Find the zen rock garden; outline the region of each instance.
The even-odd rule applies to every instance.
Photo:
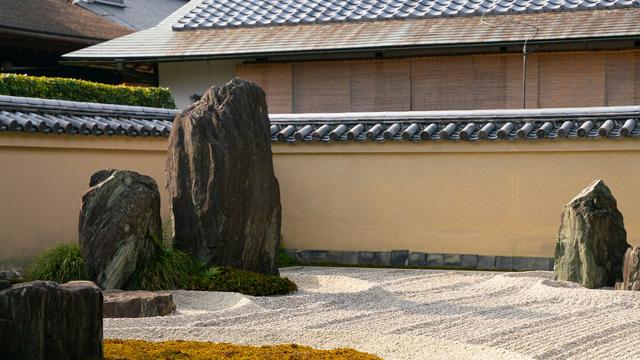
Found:
[[[78,227],[80,252],[75,259],[78,274],[86,274],[87,281],[72,281],[62,284],[51,281],[34,281],[14,285],[7,279],[0,280],[0,349],[12,359],[87,359],[102,358],[102,317],[141,317],[170,315],[176,308],[171,292],[139,291],[183,289],[242,291],[243,282],[252,286],[245,291],[252,294],[286,293],[295,290],[295,283],[277,277],[276,253],[280,237],[281,211],[279,185],[274,175],[269,134],[269,122],[264,92],[255,84],[235,79],[222,88],[211,87],[201,99],[176,117],[170,137],[166,172],[173,226],[170,249],[163,242],[163,224],[160,214],[160,194],[155,179],[129,170],[105,169],[91,175],[88,189],[83,195]]]
[[[393,271],[381,269],[284,269],[304,286],[302,294],[266,299],[257,296],[290,294],[298,289],[293,281],[280,277],[276,261],[281,227],[280,189],[273,169],[269,121],[264,93],[257,85],[236,79],[221,88],[213,87],[175,118],[170,136],[166,165],[166,186],[172,218],[163,227],[159,189],[154,179],[131,170],[101,169],[89,178],[89,189],[83,194],[78,226],[78,244],[61,246],[41,255],[27,271],[27,283],[8,275],[0,280],[0,357],[12,359],[102,359],[104,323],[113,331],[135,331],[134,336],[158,337],[158,328],[180,331],[196,326],[188,335],[213,327],[208,336],[221,342],[233,338],[233,326],[264,324],[277,329],[313,324],[320,338],[335,331],[335,324],[344,323],[377,333],[391,331],[394,337],[387,341],[409,354],[433,352],[423,344],[431,341],[429,328],[414,324],[439,324],[441,314],[452,314],[484,306],[487,310],[478,327],[498,318],[501,329],[520,313],[500,313],[522,305],[521,292],[545,284],[529,279],[512,281],[509,273],[475,273],[472,281],[455,271],[437,273],[449,290],[430,292],[431,273],[419,270]],[[577,283],[586,288],[611,288],[640,291],[640,249],[630,247],[617,201],[602,180],[595,181],[564,206],[555,251],[554,280]],[[242,330],[242,341],[317,341],[306,337],[306,328],[276,334],[262,329],[255,334]],[[511,294],[512,305],[495,307],[494,301],[473,298],[482,291],[484,278],[495,280],[486,293]],[[356,338],[342,335],[350,341],[383,354],[391,348],[379,337]],[[481,351],[492,359],[513,358],[513,354],[473,345],[454,354],[464,356]],[[403,267],[413,260],[408,252],[391,252],[389,262]],[[187,315],[171,316],[181,305],[173,297],[198,296],[184,303]],[[418,341],[408,341],[397,334],[425,337]],[[471,284],[477,288],[455,295],[458,290]],[[445,305],[457,295],[456,306]],[[535,298],[544,298],[545,293],[533,292]],[[474,320],[477,314],[458,314]],[[527,289],[512,284],[534,284]],[[200,290],[196,294],[173,290]],[[459,305],[472,298],[471,306]],[[229,293],[210,297],[211,292]]]

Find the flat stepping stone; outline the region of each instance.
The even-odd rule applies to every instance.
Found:
[[[168,292],[130,291],[109,290],[104,292],[103,318],[132,318],[162,316],[168,315],[174,312],[176,308],[172,294]]]

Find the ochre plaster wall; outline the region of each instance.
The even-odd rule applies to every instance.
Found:
[[[281,183],[284,246],[293,249],[348,250],[383,250],[402,249],[438,253],[464,253],[490,255],[552,256],[562,206],[594,179],[601,178],[611,187],[625,218],[630,243],[638,245],[640,241],[640,160],[640,141],[628,140],[580,140],[459,143],[455,142],[314,144],[278,145],[273,146],[276,175]],[[5,134],[0,136],[0,262],[22,262],[53,243],[77,241],[77,223],[82,193],[87,189],[90,175],[101,168],[127,168],[153,176],[159,184],[162,194],[164,221],[169,218],[164,183],[165,139],[114,137],[96,137]]]

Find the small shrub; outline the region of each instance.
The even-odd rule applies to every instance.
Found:
[[[295,258],[293,256],[286,252],[282,248],[278,248],[276,262],[278,267],[285,267],[295,265],[297,262]]]
[[[142,106],[174,109],[176,106],[172,95],[168,88],[112,85],[68,78],[40,77],[12,74],[0,74],[0,94],[4,95],[87,102]]]
[[[204,280],[201,286],[203,290],[229,292],[238,292],[243,294],[255,296],[284,295],[297,290],[297,285],[287,278],[283,278],[278,276],[272,276],[226,267],[215,267],[206,271],[204,275]]]
[[[205,266],[186,253],[178,250],[170,250],[162,249],[156,256],[145,263],[140,265],[125,287],[130,290],[148,290],[152,291],[157,290],[190,289],[196,288],[201,275],[206,270]]]
[[[85,262],[81,255],[79,245],[75,244],[61,244],[51,248],[40,255],[27,267],[25,276],[27,280],[31,281],[36,280],[42,280],[55,281],[59,283],[63,283],[75,280],[85,280],[89,279],[88,271]]]
[[[137,360],[157,359],[161,360],[174,359],[225,359],[238,360],[242,359],[305,360],[309,359],[320,360],[340,360],[344,359],[355,360],[382,360],[377,356],[350,349],[317,350],[310,347],[291,344],[268,346],[248,346],[220,343],[188,341],[175,341],[153,342],[138,340],[114,340],[104,340],[104,353],[105,359],[112,360],[120,359]]]

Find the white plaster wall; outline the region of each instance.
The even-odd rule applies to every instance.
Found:
[[[159,63],[159,80],[160,86],[169,88],[172,92],[177,105],[180,110],[191,103],[190,96],[195,93],[201,94],[208,88],[213,85],[223,85],[236,76],[236,66],[242,61],[234,60],[210,60],[205,61]]]

